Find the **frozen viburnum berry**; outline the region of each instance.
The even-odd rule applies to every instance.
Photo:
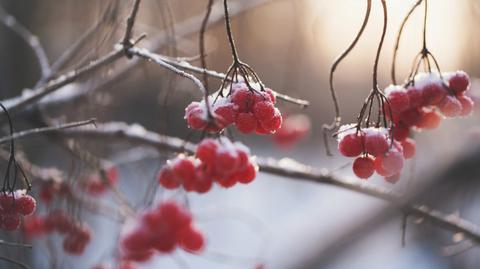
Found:
[[[469,97],[463,94],[461,94],[457,96],[457,100],[461,103],[462,109],[460,115],[461,116],[465,117],[470,115],[471,114],[473,110],[474,104],[473,100]]]
[[[451,89],[457,93],[463,92],[467,90],[470,84],[470,79],[467,73],[463,71],[455,71],[457,72],[450,73],[446,75],[450,89]]]
[[[387,151],[389,147],[389,143],[385,134],[381,131],[368,129],[365,133],[365,148],[366,152],[374,156],[377,156],[383,154]]]
[[[423,129],[433,129],[437,128],[440,124],[442,119],[440,114],[438,112],[434,111],[425,111],[421,116],[419,121],[417,122],[416,127]]]
[[[445,117],[449,117],[452,118],[461,115],[462,111],[462,104],[458,101],[456,97],[452,96],[446,96],[441,102],[439,105],[440,110]]]
[[[20,197],[15,201],[18,212],[19,213],[25,216],[33,214],[36,208],[36,201],[32,196],[28,195],[24,195]]]
[[[248,112],[246,113],[239,113],[237,117],[236,125],[238,130],[243,133],[250,133],[256,130],[257,126],[257,121],[253,114]]]
[[[356,158],[353,164],[353,170],[356,176],[362,179],[366,179],[372,176],[375,171],[374,163],[374,159],[370,157],[360,157]]]
[[[204,247],[205,241],[203,234],[196,229],[196,228],[189,226],[179,231],[179,234],[178,239],[180,247],[189,252],[197,253],[201,251]]]
[[[410,104],[409,99],[409,95],[408,95],[406,90],[401,86],[396,86],[392,85],[385,89],[386,95],[388,102],[388,104],[393,112],[397,112],[397,113],[405,111],[409,109]]]
[[[363,142],[364,136],[360,133],[351,133],[344,136],[340,138],[338,145],[339,152],[344,156],[347,157],[355,157],[359,155],[363,152],[363,147],[364,149]]]

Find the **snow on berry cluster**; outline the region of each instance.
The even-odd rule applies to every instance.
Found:
[[[189,252],[198,253],[203,250],[205,243],[204,236],[194,225],[191,213],[173,201],[166,201],[148,210],[139,214],[138,218],[127,224],[120,240],[122,259],[141,262],[149,260],[156,252],[163,253],[172,253],[177,247],[177,246]]]
[[[357,131],[356,125],[351,124],[349,125],[344,125],[340,128],[338,138],[338,148],[340,153],[346,157],[355,157],[353,164],[353,171],[358,178],[365,179],[371,177],[375,172],[384,177],[386,181],[393,183],[397,182],[406,159],[412,158],[415,154],[415,142],[411,139],[406,139],[400,142],[390,139],[389,132],[386,128],[364,128]]]
[[[56,232],[64,236],[63,243],[63,248],[65,252],[74,255],[81,255],[90,241],[92,236],[91,231],[86,225],[76,222],[66,214],[63,210],[57,209],[45,215],[33,215],[25,219],[23,228],[24,234],[28,237],[32,238]]]
[[[283,123],[281,127],[272,137],[274,142],[281,147],[287,148],[291,147],[297,143],[303,138],[307,135],[311,128],[311,124],[310,120],[306,115],[302,114],[295,115],[291,115],[286,118]]]
[[[249,149],[240,142],[232,143],[227,137],[222,137],[217,140],[211,139],[205,139],[197,146],[195,157],[188,157],[182,154],[178,155],[175,159],[169,161],[159,172],[159,183],[164,187],[168,189],[175,189],[181,186],[187,191],[194,191],[200,193],[208,192],[211,188],[214,182],[226,188],[232,187],[237,183],[247,184],[253,181],[256,177],[257,167],[252,157],[251,159]]]
[[[214,120],[209,120],[206,105],[204,100],[200,102],[192,102],[186,109],[185,118],[190,128],[194,129],[205,130],[212,132],[218,132],[230,125],[234,124],[240,132],[244,133],[271,134],[275,133],[281,126],[282,122],[282,116],[279,110],[275,107],[276,97],[274,92],[268,88],[263,91],[254,91],[249,89],[244,82],[232,84],[232,89],[230,93],[227,97],[210,98],[210,102],[213,106],[212,111]]]
[[[438,127],[442,119],[442,115],[447,118],[451,118],[470,115],[473,109],[474,101],[465,94],[469,88],[470,84],[469,76],[464,71],[457,71],[443,74],[443,81],[438,73],[421,73],[415,76],[414,85],[407,87],[406,89],[401,86],[389,86],[385,91],[391,109],[391,113],[387,110],[387,117],[393,116],[395,127],[393,133],[395,140],[402,141],[408,137],[412,127],[418,130],[425,129],[434,129]]]
[[[26,193],[26,190],[19,190],[12,192],[4,192],[0,193],[0,230],[12,231],[17,229],[20,225],[20,220],[22,216],[27,216],[31,214],[35,211],[36,207],[36,200],[31,196]]]
[[[105,180],[100,173],[100,172],[89,175],[87,179],[82,182],[82,186],[85,191],[89,194],[97,196],[103,194],[107,191],[108,187],[116,185],[118,178],[118,170],[114,165],[105,171]]]

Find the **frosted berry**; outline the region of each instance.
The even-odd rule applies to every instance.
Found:
[[[340,139],[338,146],[339,151],[343,156],[348,157],[355,157],[359,155],[363,152],[363,135],[360,133],[352,133],[344,136]]]
[[[430,83],[423,88],[423,95],[425,104],[430,105],[435,105],[441,102],[444,97],[447,96],[447,92],[444,88],[440,83]]]
[[[253,164],[249,163],[246,168],[245,167],[242,171],[238,172],[236,176],[239,182],[243,184],[247,184],[252,182],[255,178],[256,177],[257,169]]]
[[[273,118],[269,120],[263,121],[261,123],[262,127],[266,130],[273,134],[274,133],[281,127],[283,119],[281,114],[279,110],[276,108],[275,107],[275,112]]]
[[[234,123],[236,119],[238,113],[235,111],[234,106],[233,104],[225,104],[227,105],[223,105],[216,107],[214,111],[218,119],[223,126],[227,126]]]
[[[250,133],[256,130],[257,126],[257,121],[253,113],[246,112],[248,113],[239,113],[237,117],[236,124],[238,130],[243,133]]]
[[[418,108],[422,106],[424,102],[423,95],[422,91],[414,87],[409,87],[407,90],[407,94],[409,98],[409,104],[410,108],[415,109],[413,108]]]
[[[402,90],[393,90],[388,94],[387,99],[391,109],[394,112],[401,112],[405,111],[409,109],[409,97],[406,91]]]
[[[353,170],[356,176],[362,179],[366,179],[372,176],[375,171],[374,163],[374,159],[370,157],[360,157],[356,158],[353,164]]]
[[[25,216],[30,215],[35,211],[36,207],[36,201],[32,196],[28,195],[24,195],[15,200],[15,204],[17,208],[18,213],[19,213]]]
[[[367,132],[365,135],[365,148],[366,152],[374,156],[376,156],[380,155],[384,153],[388,150],[389,146],[389,144],[385,135],[380,132]]]
[[[450,89],[458,93],[463,92],[467,90],[470,84],[470,79],[468,75],[468,74],[463,71],[458,71],[454,73],[453,73],[449,79],[448,82]]]
[[[449,117],[451,118],[459,116],[462,112],[462,104],[458,101],[456,97],[452,96],[446,96],[439,105],[440,110],[445,117]]]
[[[431,110],[433,111],[429,111],[422,113],[422,114],[419,121],[417,122],[416,127],[423,129],[433,129],[437,128],[440,124],[442,119],[440,114],[438,112]]]
[[[254,105],[253,109],[253,113],[256,118],[257,119],[262,122],[265,121],[271,120],[275,115],[275,108],[272,102],[268,101],[264,101],[258,102]]]
[[[461,103],[462,109],[460,115],[465,117],[470,115],[471,114],[473,110],[474,104],[473,100],[469,97],[465,95],[462,94],[462,95],[457,96],[458,101]]]
[[[164,166],[160,171],[158,177],[159,182],[164,188],[169,189],[174,189],[178,188],[181,184],[180,180],[177,178],[173,172],[172,168],[169,166]]]

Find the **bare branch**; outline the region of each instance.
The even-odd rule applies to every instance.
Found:
[[[134,2],[132,6],[131,12],[127,20],[126,28],[122,44],[125,48],[128,48],[132,46],[131,37],[132,39],[132,33],[136,18],[136,16],[138,12],[141,0],[134,0]]]
[[[63,124],[56,126],[52,126],[27,130],[15,133],[13,135],[1,138],[0,139],[0,144],[2,144],[9,141],[13,139],[17,139],[22,138],[28,136],[42,134],[50,132],[53,132],[66,129],[78,127],[91,124],[95,125],[95,119],[90,119],[88,120],[82,121]]]
[[[398,208],[407,214],[421,218],[441,228],[457,233],[462,233],[471,240],[480,243],[480,228],[474,224],[457,216],[450,216],[429,208],[423,205],[414,205],[406,203],[402,196],[388,189],[365,182],[354,179],[344,178],[339,177],[326,170],[318,171],[312,167],[301,164],[289,159],[284,159],[280,160],[259,158],[257,162],[261,172],[293,179],[331,185],[363,194],[383,200]],[[84,139],[89,138],[102,139],[110,141],[114,139],[122,140],[132,144],[144,145],[156,148],[160,150],[167,150],[175,152],[183,152],[194,153],[195,145],[180,139],[161,135],[148,131],[140,125],[134,125],[130,126],[124,123],[114,122],[113,123],[101,124],[95,129],[89,129],[85,128],[74,130],[70,130],[62,132],[65,136],[75,137]]]
[[[31,249],[32,247],[32,245],[28,244],[17,243],[13,242],[8,242],[0,239],[0,245],[11,247],[29,248]]]

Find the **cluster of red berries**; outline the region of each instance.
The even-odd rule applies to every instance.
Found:
[[[217,140],[211,139],[204,139],[197,147],[195,157],[187,157],[181,154],[174,159],[168,162],[159,172],[159,181],[162,186],[168,189],[175,189],[181,186],[187,191],[195,191],[199,193],[204,193],[210,190],[214,181],[226,188],[234,186],[237,182],[247,184],[253,181],[256,177],[257,167],[251,157],[249,149],[240,142],[232,143],[227,137],[222,137]]]
[[[26,216],[30,215],[35,211],[36,207],[36,200],[30,195],[26,194],[26,190],[19,190],[12,192],[4,192],[0,193],[0,230],[12,231],[17,229],[20,225],[20,220],[22,216]]]
[[[123,260],[128,260],[141,262],[146,261],[152,257],[156,251],[163,253],[172,253],[178,246],[189,252],[196,253],[200,252],[204,249],[205,242],[203,234],[194,227],[192,217],[190,212],[180,206],[176,202],[168,201],[159,204],[153,208],[140,214],[140,216],[126,227],[126,231],[122,234],[120,242]]]
[[[99,195],[104,194],[109,186],[115,186],[118,180],[118,170],[114,165],[105,171],[105,179],[100,173],[102,172],[95,173],[90,175],[86,180],[82,181],[82,186],[85,191],[89,194],[94,195]]]
[[[230,125],[234,124],[241,133],[273,134],[281,127],[282,121],[282,116],[279,110],[275,107],[276,97],[274,92],[268,88],[263,91],[252,91],[244,82],[232,84],[231,93],[226,97],[218,97],[215,101],[212,97],[210,103],[214,103],[212,110],[214,119],[209,119],[205,102],[192,102],[186,109],[185,118],[190,128],[195,129],[206,130],[212,132],[218,132]]]
[[[389,86],[385,91],[389,103],[386,107],[386,117],[392,116],[395,124],[393,135],[396,140],[402,141],[408,137],[412,127],[418,130],[425,129],[433,129],[438,127],[442,119],[442,115],[447,118],[451,118],[470,115],[473,109],[474,101],[465,94],[470,85],[470,80],[468,75],[462,71],[445,73],[441,76],[437,73],[421,73],[416,76],[414,80],[415,84],[406,88],[406,89],[401,86]],[[390,112],[387,107],[391,108]]]
[[[63,210],[55,210],[46,215],[33,215],[25,219],[23,229],[25,235],[31,238],[56,232],[65,236],[63,242],[63,248],[65,252],[75,255],[81,255],[84,251],[91,238],[91,230],[86,226],[76,222],[69,217]]]
[[[303,138],[306,136],[311,128],[311,124],[310,120],[307,116],[302,114],[292,115],[286,117],[281,127],[272,137],[275,143],[281,147],[287,148],[292,146],[299,142]]]
[[[391,139],[388,130],[383,128],[365,128],[358,130],[355,124],[341,126],[338,137],[338,148],[340,153],[346,157],[356,157],[353,164],[353,171],[358,178],[365,179],[371,177],[375,172],[384,177],[386,181],[393,183],[398,182],[405,159],[412,158],[415,154],[415,141],[411,139],[406,139],[400,142]]]

